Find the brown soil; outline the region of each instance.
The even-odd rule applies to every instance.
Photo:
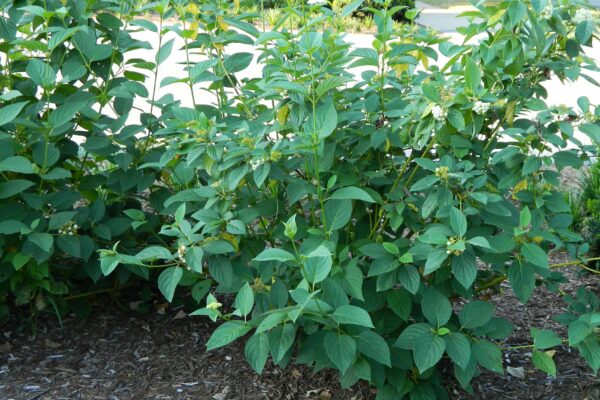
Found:
[[[374,393],[364,384],[345,391],[340,388],[335,374],[329,371],[314,374],[306,367],[290,365],[283,371],[269,364],[261,376],[257,376],[245,362],[242,342],[207,353],[204,345],[216,325],[201,317],[185,317],[181,311],[170,311],[165,315],[133,316],[122,313],[108,314],[97,310],[88,320],[81,320],[71,317],[65,319],[63,330],[50,315],[40,321],[37,335],[33,338],[29,331],[23,332],[9,326],[0,329],[0,399],[46,399],[108,399],[113,400],[136,399],[213,399],[217,400],[234,399],[327,399],[361,400],[374,399]],[[463,392],[449,375],[450,395],[452,399],[600,399],[600,381],[577,354],[565,347],[558,350],[555,356],[558,369],[557,379],[534,370],[527,349],[507,350],[504,367],[523,368],[524,377],[484,373],[473,381],[474,395]],[[529,327],[558,329],[564,335],[564,330],[549,317],[563,311],[564,303],[561,297],[540,287],[526,306],[520,304],[508,286],[503,286],[504,294],[492,297],[499,315],[509,319],[516,327],[507,347],[530,343]],[[597,276],[579,274],[577,268],[564,269],[571,282],[562,286],[565,292],[572,293],[581,285],[598,290]]]

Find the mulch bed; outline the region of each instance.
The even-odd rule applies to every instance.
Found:
[[[209,400],[244,399],[328,399],[361,400],[374,399],[375,395],[365,384],[348,390],[341,389],[333,372],[325,371],[315,374],[305,367],[290,365],[283,371],[269,364],[261,376],[257,376],[246,363],[243,352],[243,343],[237,342],[230,346],[205,353],[205,343],[216,325],[201,317],[185,317],[180,310],[172,310],[163,315],[156,313],[144,316],[97,310],[86,320],[69,317],[63,321],[65,327],[61,329],[56,320],[49,315],[39,322],[37,335],[9,326],[0,329],[0,399],[39,399],[107,399],[112,400],[135,399],[205,399]],[[448,376],[450,395],[452,399],[600,399],[600,381],[577,354],[565,347],[558,350],[555,356],[558,369],[557,379],[534,370],[527,349],[508,351],[504,364],[523,372],[523,376],[501,375],[485,372],[474,380],[475,395],[466,393]],[[529,327],[556,329],[560,327],[549,317],[563,311],[564,303],[561,297],[542,288],[538,288],[527,305],[521,305],[508,286],[504,286],[504,295],[492,297],[499,315],[509,319],[516,327],[508,345],[529,344]],[[573,293],[582,285],[598,291],[598,276],[579,274],[576,266],[564,269],[571,282],[562,287],[565,292]]]

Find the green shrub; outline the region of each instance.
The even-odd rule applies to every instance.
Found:
[[[195,81],[210,81],[218,102],[185,108],[170,103],[158,120],[164,141],[164,163],[177,162],[194,169],[196,185],[167,199],[162,213],[175,216],[160,232],[172,239],[172,246],[147,249],[159,260],[147,267],[164,267],[158,286],[169,300],[188,270],[215,281],[216,287],[196,314],[224,320],[207,343],[209,351],[253,332],[245,347],[248,360],[260,373],[269,354],[280,367],[292,361],[338,370],[345,387],[363,379],[378,388],[378,399],[444,397],[437,365],[445,354],[453,364],[456,378],[465,389],[480,368],[503,372],[499,343],[513,330],[508,322],[493,315],[493,305],[479,299],[480,292],[507,279],[520,300],[527,301],[536,285],[547,284],[551,288],[563,278],[548,263],[547,252],[565,250],[577,258],[581,237],[569,230],[569,208],[557,188],[559,174],[543,165],[578,166],[592,148],[567,149],[576,126],[597,142],[599,125],[577,117],[556,119],[556,110],[545,103],[542,83],[552,75],[573,80],[594,63],[581,52],[592,41],[592,21],[573,22],[575,7],[564,4],[548,13],[546,2],[507,1],[478,11],[485,22],[467,27],[467,37],[485,33],[479,45],[454,45],[422,30],[403,32],[399,42],[389,12],[373,12],[378,31],[372,48],[351,50],[336,30],[317,31],[319,19],[294,33],[284,31],[260,34],[237,20],[227,21],[249,35],[232,37],[207,3],[198,17],[210,30],[198,37],[209,59],[193,67]],[[218,43],[256,41],[265,65],[262,76],[241,81],[234,75],[249,66],[252,57],[245,52],[224,56]],[[594,353],[598,343],[589,315],[576,320],[569,338],[596,371],[600,365]],[[543,350],[561,343],[540,341],[534,328],[533,363],[548,374],[555,374],[554,361]],[[120,264],[141,261],[116,249],[101,251],[105,274]],[[236,293],[231,313],[222,314],[219,296]],[[434,43],[449,61],[437,66]],[[354,67],[369,67],[358,79],[347,70]],[[560,148],[553,156],[541,155],[551,145]],[[467,302],[459,311],[451,305],[460,297]],[[354,4],[327,19],[354,11]],[[147,165],[159,171],[162,165]]]
[[[223,321],[207,343],[210,351],[251,333],[244,352],[253,368],[261,372],[269,355],[280,367],[292,361],[339,371],[344,387],[363,379],[378,389],[377,399],[444,399],[440,362],[444,356],[452,363],[455,377],[466,390],[480,369],[503,373],[501,346],[513,328],[499,316],[481,293],[507,279],[522,302],[527,302],[537,284],[555,288],[563,279],[557,268],[548,264],[548,252],[566,251],[574,258],[581,256],[581,236],[570,231],[570,209],[558,189],[559,172],[545,166],[578,166],[595,148],[581,145],[574,137],[575,127],[600,143],[600,124],[571,110],[561,110],[563,118],[543,100],[547,94],[543,83],[553,76],[572,81],[597,67],[582,51],[593,42],[594,24],[572,4],[560,1],[549,13],[546,1],[507,0],[498,5],[478,8],[482,22],[468,26],[466,44],[454,44],[423,29],[395,30],[391,10],[373,12],[377,31],[372,48],[352,49],[339,30],[320,27],[341,25],[335,19],[359,9],[358,1],[335,13],[326,12],[297,31],[261,32],[247,22],[249,15],[230,16],[228,2],[159,1],[144,8],[159,15],[159,23],[137,20],[125,2],[67,1],[69,12],[60,11],[62,3],[46,0],[47,10],[3,4],[10,23],[32,36],[28,45],[43,53],[11,51],[10,75],[32,90],[10,94],[0,113],[4,138],[15,144],[30,143],[11,134],[34,131],[41,123],[42,135],[54,112],[65,107],[63,92],[92,93],[91,109],[80,105],[64,132],[83,132],[83,166],[92,163],[85,187],[82,180],[65,186],[80,193],[109,189],[114,199],[136,204],[115,207],[129,218],[112,224],[125,230],[100,245],[100,268],[104,275],[157,272],[159,289],[169,301],[179,286],[189,287],[194,299],[207,305],[194,313]],[[578,349],[594,370],[600,368],[597,312],[580,308],[574,300],[575,311],[560,321],[569,325],[569,344]],[[158,83],[173,90],[160,98],[143,86],[148,74],[156,76],[175,45],[166,35],[179,34],[186,57],[185,75],[164,78]],[[532,329],[534,365],[554,376],[554,361],[545,350],[561,343],[548,333]],[[34,185],[5,197],[13,206],[30,207],[29,192],[37,193],[40,175],[19,171],[1,184],[15,188],[19,178]],[[129,59],[123,54],[130,49],[147,48],[152,34],[160,44],[154,60]],[[42,64],[64,75],[69,61],[84,75],[61,83],[41,81],[52,74]],[[256,57],[250,51],[231,52],[240,43],[254,48],[264,66],[260,74],[242,76]],[[8,238],[55,235],[39,215],[40,223]],[[67,210],[89,207],[98,198],[81,196]],[[287,7],[282,18],[305,18],[302,7]],[[228,293],[235,297],[229,313],[222,306]],[[112,3],[119,18],[98,10]],[[193,104],[187,108],[179,102],[188,90]],[[147,103],[138,122],[129,113]],[[56,54],[46,49],[54,42],[65,43]],[[180,25],[163,23],[168,17],[178,17]],[[36,78],[31,66],[47,72]],[[4,38],[9,47],[23,42]],[[546,156],[551,145],[560,150]]]
[[[572,209],[573,220],[572,227],[576,232],[580,232],[589,244],[589,256],[592,258],[600,257],[600,162],[596,161],[587,169],[583,172],[583,176],[581,180],[581,187],[568,191],[568,201]],[[593,261],[591,265],[596,265],[597,261]]]
[[[1,318],[6,316],[9,304],[21,305],[34,304],[37,309],[43,309],[49,301],[64,311],[67,304],[61,300],[69,291],[96,290],[114,286],[113,282],[102,282],[97,251],[117,241],[127,249],[136,249],[150,241],[163,223],[159,216],[144,211],[144,205],[152,204],[152,198],[144,195],[160,177],[156,173],[136,169],[140,165],[161,156],[157,153],[139,148],[135,135],[145,129],[143,125],[125,125],[135,97],[146,92],[137,72],[120,72],[125,68],[137,67],[153,69],[152,63],[141,60],[125,59],[128,52],[150,46],[144,42],[132,38],[117,17],[131,11],[125,2],[44,1],[5,1],[1,3],[0,48],[4,72],[0,86],[0,177],[0,298]],[[128,266],[118,274],[118,282],[125,283],[135,274],[148,278],[148,269]]]

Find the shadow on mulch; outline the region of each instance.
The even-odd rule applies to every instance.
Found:
[[[20,400],[101,399],[119,400],[130,399],[208,399],[221,400],[280,399],[361,400],[374,399],[374,393],[364,384],[348,390],[342,390],[334,373],[328,370],[314,375],[308,368],[292,365],[282,371],[269,364],[261,376],[256,375],[246,363],[243,352],[243,343],[238,342],[215,351],[205,352],[205,343],[216,325],[202,318],[178,318],[181,314],[137,316],[96,312],[89,320],[66,319],[62,331],[53,318],[49,317],[40,322],[36,338],[9,327],[0,330],[0,370],[0,398]],[[508,351],[505,357],[505,367],[523,368],[524,377],[484,373],[473,381],[474,395],[465,394],[448,376],[450,395],[452,399],[600,399],[600,381],[577,354],[562,347],[555,356],[559,373],[556,379],[534,370],[526,350]],[[564,303],[561,297],[540,287],[526,306],[520,304],[509,288],[505,287],[504,294],[493,298],[498,314],[510,320],[516,327],[508,345],[528,344],[530,327],[559,329],[550,317],[563,311]],[[597,276],[578,276],[575,267],[565,270],[571,282],[562,289],[571,294],[581,285],[598,288]]]

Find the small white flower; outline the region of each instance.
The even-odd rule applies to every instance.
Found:
[[[254,159],[250,161],[250,165],[253,170],[255,170],[263,163],[261,162],[263,161]]]
[[[442,122],[443,122],[447,119],[448,111],[444,108],[438,105],[435,105],[432,109],[432,114],[435,120]]]
[[[542,11],[541,10],[540,16],[544,19],[551,19],[553,15],[554,10],[553,6],[551,2],[548,2],[548,3]]]
[[[581,8],[576,11],[575,17],[574,15],[573,19],[573,23],[578,24],[587,21],[593,20],[593,16],[590,10],[585,8]]]
[[[480,101],[476,101],[473,107],[473,111],[477,114],[482,115],[488,112],[490,108],[490,104],[485,102]]]
[[[452,250],[447,250],[446,252],[447,254],[451,254],[452,252]]]
[[[186,263],[185,258],[187,248],[185,245],[181,244],[178,248],[178,257],[181,262],[185,264]]]
[[[324,0],[308,0],[307,4],[310,6],[321,5],[325,5],[327,2]]]

